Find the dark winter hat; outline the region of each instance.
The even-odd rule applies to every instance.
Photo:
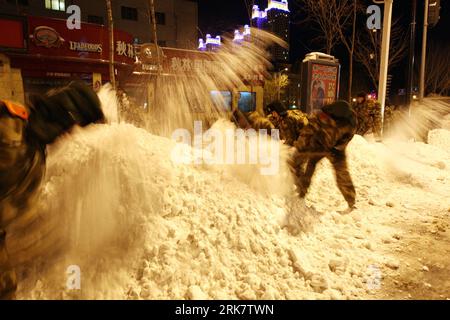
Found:
[[[274,101],[266,106],[266,109],[268,113],[270,113],[274,111],[278,113],[279,115],[283,116],[287,113],[287,109],[285,105],[280,101]]]
[[[353,126],[357,125],[356,124],[356,121],[354,112],[352,108],[348,102],[343,100],[339,100],[335,102],[327,105],[325,105],[322,109],[323,113],[324,112],[334,119],[337,120],[345,121],[349,123]]]

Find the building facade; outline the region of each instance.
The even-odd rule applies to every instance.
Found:
[[[98,89],[103,84],[110,81],[109,64],[110,51],[109,32],[107,27],[89,23],[81,23],[81,29],[69,30],[65,20],[33,16],[26,16],[0,15],[0,30],[9,30],[0,34],[0,96],[21,102],[26,101],[28,95],[35,93],[42,93],[56,87],[62,86],[73,80],[79,80],[91,83],[93,87]],[[135,54],[132,34],[114,29],[114,66],[116,78],[118,84],[124,83],[127,78],[134,70]]]
[[[268,0],[268,7],[261,11],[258,5],[254,5],[252,11],[252,26],[265,30],[274,34],[289,44],[290,36],[289,27],[290,29],[290,13],[287,0]],[[279,69],[283,69],[289,65],[289,47],[285,48],[275,44],[270,50],[275,67]]]
[[[157,34],[159,45],[187,49],[195,49],[197,44],[198,6],[197,1],[189,0],[155,0],[155,11],[157,26]],[[72,5],[80,6],[82,22],[103,25],[107,25],[107,18],[106,1],[78,0],[0,0],[0,14],[21,15],[29,15],[53,18],[66,19],[70,14],[66,13],[67,8]],[[112,0],[112,9],[115,28],[132,34],[136,43],[147,43],[153,41],[152,30],[150,22],[149,0],[124,0],[118,1]]]

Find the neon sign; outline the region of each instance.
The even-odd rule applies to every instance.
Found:
[[[280,1],[272,0],[268,0],[268,7],[264,10],[260,10],[258,5],[254,5],[252,9],[252,19],[267,19],[267,13],[268,11],[273,9],[280,10],[288,12],[290,12],[288,6],[288,0],[278,0]]]
[[[210,36],[212,35],[208,34],[206,36],[206,45],[209,44],[216,45],[220,46],[221,44],[221,37],[219,36],[217,36],[214,38]]]
[[[199,40],[199,44],[198,49],[201,50],[206,50],[206,44],[205,44],[203,39],[200,38]]]
[[[284,11],[289,12],[288,5],[288,1],[286,0],[277,1],[273,0],[268,0],[268,6],[267,10],[276,9]]]
[[[251,34],[251,30],[248,24],[244,26],[244,31],[242,33],[238,30],[235,30],[234,33],[234,37],[233,41],[240,41],[244,40],[246,36],[250,36]]]
[[[265,10],[264,11],[260,10],[258,5],[254,5],[252,9],[252,19],[266,19],[267,17],[267,12],[268,8]]]
[[[219,36],[214,37],[214,38],[209,34],[206,35],[206,40],[205,40],[201,38],[199,40],[199,44],[198,49],[201,50],[205,50],[207,49],[207,45],[221,46],[221,37]]]

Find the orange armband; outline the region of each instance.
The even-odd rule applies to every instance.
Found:
[[[5,105],[7,109],[12,116],[16,116],[24,120],[28,120],[29,114],[26,108],[22,105],[7,100],[3,100],[3,102]]]

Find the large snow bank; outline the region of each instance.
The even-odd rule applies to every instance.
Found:
[[[412,159],[399,177],[409,177],[405,182],[396,175],[401,166],[392,166],[389,148],[381,144],[371,144],[359,136],[355,136],[348,149],[350,170],[358,190],[358,209],[347,215],[337,213],[336,208],[345,208],[345,203],[335,184],[332,170],[326,159],[320,163],[306,202],[322,213],[307,208],[303,202],[290,196],[292,181],[284,166],[278,176],[251,178],[259,171],[253,167],[216,167],[175,164],[169,159],[175,143],[127,124],[95,125],[65,138],[50,151],[47,174],[39,207],[42,218],[55,221],[53,231],[58,233],[58,243],[65,249],[55,253],[42,265],[34,264],[35,272],[24,275],[19,288],[18,298],[71,298],[73,294],[65,290],[67,265],[79,265],[82,272],[82,290],[75,298],[213,299],[269,299],[354,298],[363,296],[372,289],[383,265],[397,266],[375,249],[390,232],[389,227],[377,225],[375,216],[393,213],[395,209],[383,207],[387,201],[397,201],[386,193],[421,177],[413,177],[419,164],[441,175],[443,169],[448,175],[448,167],[433,166],[441,151],[432,146],[425,153],[422,144],[418,147],[431,162],[418,163]],[[303,232],[299,233],[284,227],[293,221]],[[419,182],[414,188],[423,188]]]
[[[436,146],[448,152],[450,152],[450,131],[446,129],[434,129],[436,130],[431,130],[428,134],[428,143],[432,145]]]

